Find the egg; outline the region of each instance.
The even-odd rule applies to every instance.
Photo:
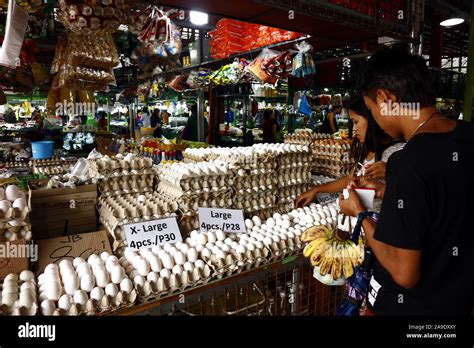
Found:
[[[170,248],[169,247],[168,253],[172,256],[174,256],[175,253],[178,252],[177,248],[173,246]]]
[[[253,252],[255,249],[255,245],[252,243],[248,243],[246,246],[247,250]]]
[[[35,276],[34,273],[28,270],[25,270],[21,272],[19,278],[21,281],[28,282],[31,280],[34,280]]]
[[[229,253],[231,251],[231,247],[228,245],[226,244],[222,246],[221,249],[223,251],[227,253]]]
[[[58,308],[63,310],[67,312],[71,307],[72,303],[71,298],[71,296],[66,294],[62,296],[61,297],[58,301]]]
[[[289,229],[291,225],[291,222],[289,220],[285,219],[283,221],[282,219],[281,227],[284,229]]]
[[[204,246],[207,248],[211,250],[213,250],[211,249],[215,246],[214,245],[213,243],[209,243],[209,242]]]
[[[118,292],[118,288],[116,284],[112,283],[109,283],[105,288],[105,293],[109,296],[113,297],[114,298],[116,297]]]
[[[163,249],[159,246],[153,246],[151,250],[153,254],[156,254],[157,255],[160,250],[161,250]]]
[[[7,293],[9,294],[2,295],[1,300],[2,300],[2,304],[8,306],[8,307],[12,307],[17,298],[17,295],[12,293]]]
[[[102,252],[100,255],[100,257],[105,263],[107,259],[107,258],[112,255],[109,254],[111,253],[106,252]]]
[[[95,279],[92,275],[88,274],[85,274],[82,278],[81,276],[80,285],[81,289],[88,293],[94,288],[95,284]]]
[[[88,297],[86,292],[82,290],[78,290],[74,293],[73,297],[74,303],[79,304],[77,305],[85,306],[88,300]]]
[[[174,260],[176,265],[182,265],[186,262],[186,258],[182,252],[178,252],[174,254]]]
[[[83,258],[79,257],[76,257],[73,261],[73,265],[77,270],[77,268],[81,263],[85,263],[86,262]]]
[[[255,217],[252,217],[252,220],[255,226],[260,226],[262,222],[261,223],[261,219],[257,216],[253,216]]]
[[[275,219],[271,218],[269,218],[268,220],[267,218],[266,225],[270,228],[276,227],[275,226],[276,224]]]
[[[224,259],[226,258],[226,254],[223,250],[219,250],[215,255],[217,259]]]
[[[8,212],[8,211],[11,207],[11,203],[9,201],[5,200],[1,201],[0,202],[0,210],[5,213]]]
[[[218,240],[217,239],[216,233],[212,232],[208,232],[207,235],[208,242],[213,243],[214,243]]]
[[[140,275],[138,275],[133,278],[134,279],[134,283],[136,286],[140,286],[143,287],[145,283],[145,281],[146,281],[144,277]]]
[[[160,260],[157,256],[151,256],[148,261],[150,265],[151,270],[155,272],[157,272],[161,271],[162,267]]]
[[[136,264],[136,268],[139,274],[143,276],[146,276],[150,271],[150,266],[147,260],[143,259],[139,259]],[[113,281],[113,282],[117,284],[117,282]],[[122,280],[121,278],[120,282]],[[120,283],[119,281],[118,283]]]
[[[247,250],[247,249],[244,245],[240,245],[235,249],[237,253],[241,254],[245,254]]]
[[[203,260],[198,260],[194,263],[194,267],[197,268],[203,269],[205,268],[205,264]]]
[[[169,279],[171,277],[171,273],[169,269],[162,269],[160,272],[160,277]]]
[[[180,265],[175,265],[172,270],[172,274],[182,275],[181,274],[183,273],[183,267]]]
[[[205,247],[201,245],[196,245],[195,248],[198,253],[200,253]]]
[[[246,218],[245,223],[246,228],[251,229],[254,227],[254,224],[252,220],[251,219],[247,219]]]
[[[190,248],[187,253],[187,261],[195,263],[198,258],[198,253],[195,248]]]
[[[306,215],[304,219],[304,221],[305,221],[307,225],[312,225],[314,224],[314,220],[312,216],[310,215]]]
[[[192,272],[194,268],[192,263],[188,261],[189,262],[185,262],[183,266],[184,271],[188,271]]]
[[[202,245],[204,245],[208,242],[207,235],[204,233],[202,233],[198,235],[197,242]]]
[[[190,238],[195,241],[197,241],[198,240],[199,232],[195,230],[190,233]]]
[[[255,244],[256,248],[261,249],[265,248],[264,247],[264,245],[261,241],[257,241]]]
[[[18,198],[19,192],[20,192],[18,187],[15,185],[10,185],[6,188],[5,193],[5,197],[7,201],[13,202]]]
[[[327,220],[323,218],[322,220],[321,218],[320,224],[324,226],[328,225],[327,221],[325,221]]]
[[[45,284],[45,293],[48,299],[55,301],[56,301],[60,298],[62,290],[60,283],[56,281],[52,281]]]
[[[69,295],[73,295],[75,291],[79,289],[80,284],[79,279],[76,275],[71,275],[64,278],[63,279],[64,289],[65,293]]]
[[[161,259],[161,262],[164,268],[171,270],[173,268],[174,264],[173,258],[168,254],[164,255],[163,256]]]
[[[56,308],[54,301],[48,299],[43,301],[42,301],[40,306],[41,308],[41,313],[45,316],[52,316]]]
[[[133,289],[133,285],[130,279],[126,278],[121,281],[120,286],[121,291],[127,294],[129,294],[131,293]],[[154,272],[154,274],[158,274],[156,273]]]
[[[169,252],[172,247],[172,245],[170,244],[166,244],[163,246],[163,250],[167,252],[168,254]]]
[[[100,261],[95,261],[95,262],[99,263],[102,262],[102,261],[99,256],[95,254],[91,254],[87,260],[87,261],[91,266],[94,263],[94,260],[98,260]]]
[[[137,199],[137,202],[141,204],[144,204],[146,201],[147,200],[145,196],[143,195],[139,195]]]
[[[111,273],[111,279],[112,283],[116,284],[120,284],[120,283],[123,279],[125,276],[125,272],[123,268],[121,266],[117,265],[113,267]]]
[[[191,247],[186,244],[183,244],[179,249],[179,251],[183,253],[183,254],[187,254],[187,253],[190,248]]]
[[[90,296],[91,299],[99,302],[102,301],[103,298],[105,294],[104,290],[100,287],[96,287],[91,291]]]
[[[76,271],[80,278],[81,277],[85,274],[91,273],[91,268],[89,264],[87,263],[82,263],[77,267]]]
[[[25,281],[20,287],[20,292],[26,291],[28,290],[32,290],[36,295],[36,288],[35,284],[29,281]]]
[[[31,308],[33,304],[34,302],[35,304],[35,297],[33,294],[33,292],[27,291],[23,291],[25,292],[20,292],[19,299],[19,303],[18,303],[20,307]]]
[[[224,241],[226,237],[225,233],[221,230],[217,230],[216,233],[216,237],[218,241]]]
[[[27,205],[27,203],[25,199],[23,198],[17,198],[13,203],[13,208],[16,208],[20,210],[21,211],[23,211]]]
[[[105,271],[101,270],[98,270],[98,271],[94,273],[97,286],[103,288],[108,284],[110,280],[109,273]]]

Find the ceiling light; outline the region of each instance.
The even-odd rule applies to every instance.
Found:
[[[208,14],[202,12],[194,11],[190,11],[190,22],[196,25],[205,25],[209,23],[209,18]]]
[[[440,23],[440,25],[445,27],[449,27],[453,26],[458,25],[464,22],[464,19],[462,18],[450,18],[446,20],[445,20]]]

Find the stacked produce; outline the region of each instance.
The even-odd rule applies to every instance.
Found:
[[[78,315],[83,314],[92,315],[126,306],[130,306],[135,303],[137,295],[132,282],[127,276],[125,270],[120,264],[116,256],[105,252],[100,255],[92,254],[87,261],[79,257],[71,261],[67,259],[62,260],[59,264],[50,264],[45,267],[44,272],[38,276],[39,297],[41,312],[44,316],[59,315]]]
[[[14,185],[10,185],[5,188],[0,188],[0,242],[8,241],[21,240],[30,241],[32,237],[31,226],[28,222],[29,220],[30,207],[28,201],[27,195],[23,192],[19,190],[18,186]]]
[[[33,170],[33,174],[40,174],[49,176],[52,175],[58,175],[67,173],[71,171],[76,162],[75,160],[63,160],[59,158],[54,158],[46,160],[30,160],[29,165]]]
[[[315,140],[312,145],[313,155],[315,168],[313,169],[318,173],[337,178],[344,177],[350,174],[354,166],[353,160],[350,158],[351,139],[335,139],[330,136],[319,135],[319,139]]]
[[[233,171],[229,164],[219,161],[213,161],[211,162],[189,163],[176,163],[159,166],[158,171],[160,182],[158,186],[158,190],[165,199],[176,202],[180,210],[181,219],[180,224],[183,232],[188,232],[199,227],[199,219],[197,213],[199,207],[209,207],[224,208],[232,206],[232,185],[235,184],[232,178]]]
[[[123,256],[120,260],[121,265],[126,269],[127,274],[133,281],[135,287],[138,293],[140,302],[147,302],[163,296],[165,296],[177,291],[182,291],[190,287],[196,286],[207,283],[210,279],[211,269],[203,260],[198,258],[198,251],[186,243],[179,242],[173,245],[167,244],[163,247],[155,246],[150,249],[143,249],[138,253],[127,248]]]
[[[311,146],[314,141],[318,139],[318,134],[314,133],[311,129],[298,129],[292,134],[285,134],[284,137],[284,142],[287,144],[291,144],[304,145]]]
[[[1,285],[1,289],[2,289],[0,298],[1,300],[0,315],[13,315],[32,316],[36,315],[38,307],[37,300],[37,287],[34,273],[28,270],[26,270],[21,272],[19,276],[12,273],[7,275]]]
[[[210,81],[216,85],[225,85],[236,84],[242,81],[245,75],[245,69],[249,63],[244,59],[240,59],[233,62],[233,63],[226,65],[219,69],[211,73],[209,77]]]

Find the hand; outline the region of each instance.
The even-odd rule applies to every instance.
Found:
[[[381,161],[368,165],[365,169],[365,176],[372,179],[385,179],[386,169],[386,163]]]
[[[306,206],[312,203],[314,200],[317,194],[317,191],[314,189],[312,189],[301,194],[295,201],[295,207],[297,208]]]
[[[339,203],[341,212],[346,215],[349,216],[357,217],[359,213],[367,211],[367,208],[363,206],[363,205],[357,193],[351,189],[349,191],[349,198],[345,200],[342,194],[339,197]]]
[[[351,183],[348,188],[367,188],[376,190],[376,194],[375,198],[379,199],[383,199],[384,194],[385,190],[385,183],[377,180],[373,180],[363,176],[355,178]]]

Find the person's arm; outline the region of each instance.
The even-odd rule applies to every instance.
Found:
[[[317,194],[322,193],[334,193],[341,192],[347,187],[352,177],[351,175],[344,178],[339,179],[322,185],[317,186],[305,192],[298,197],[295,202],[295,207],[300,207],[305,206],[311,204],[314,200]]]
[[[371,179],[378,179],[383,180],[385,179],[386,171],[386,163],[382,161],[378,161],[378,162],[368,165],[365,169],[365,176]]]
[[[337,130],[335,122],[336,122],[335,119],[335,115],[332,111],[328,116],[329,118],[330,126],[332,133],[338,132],[337,131]]]
[[[390,274],[395,282],[402,287],[407,288],[411,288],[415,286],[419,280],[420,276],[421,254],[421,250],[413,250],[395,247],[375,239],[375,233],[377,224],[374,220],[367,218],[363,221],[364,231],[367,241],[378,261]],[[340,198],[341,211],[350,216],[358,216],[359,214],[368,211],[361,202],[359,197],[355,191],[349,190],[350,198],[344,201],[342,195]]]

